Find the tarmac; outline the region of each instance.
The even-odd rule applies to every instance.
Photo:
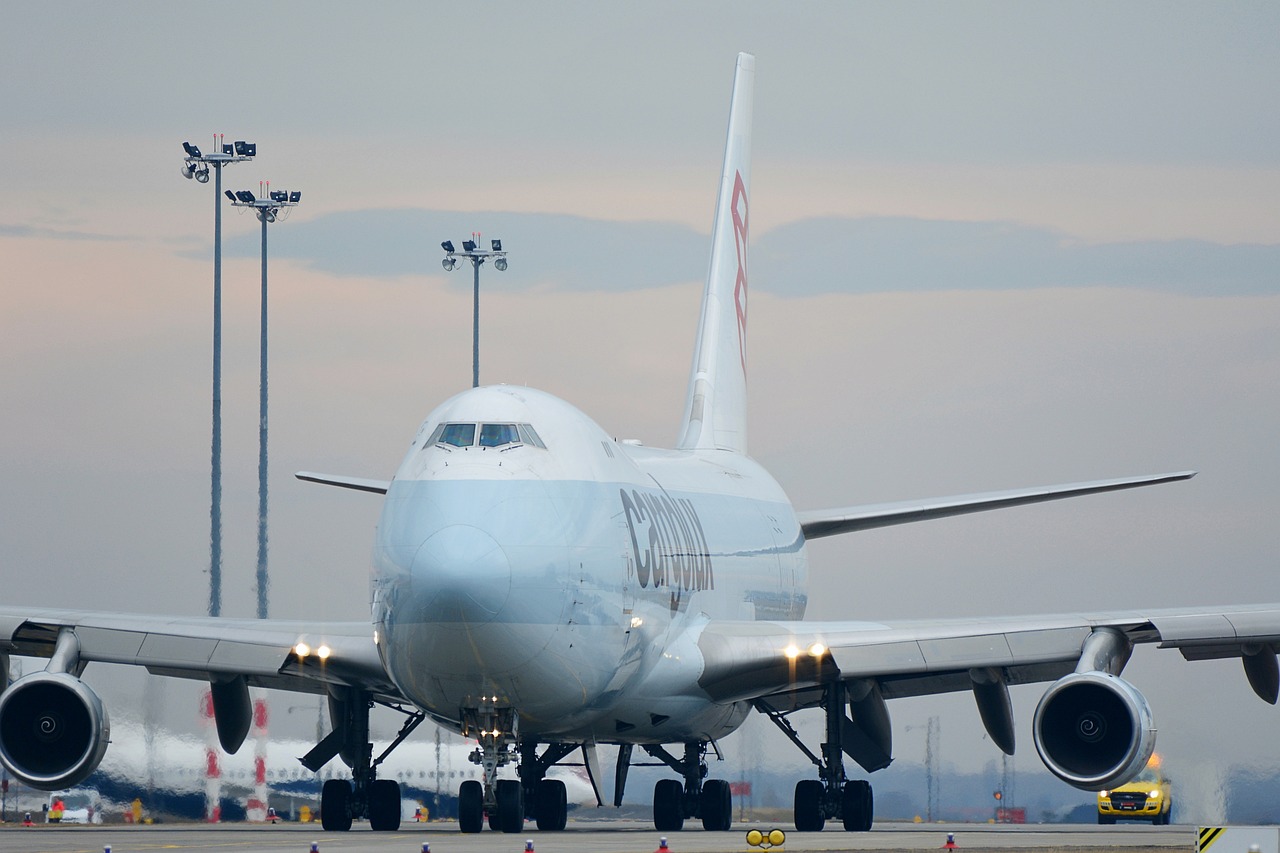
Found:
[[[309,853],[314,842],[317,853],[350,853],[354,851],[421,853],[427,844],[431,853],[522,853],[530,840],[536,853],[651,853],[659,848],[660,834],[644,821],[572,821],[564,832],[507,834],[489,831],[464,836],[453,822],[403,824],[400,831],[375,833],[359,823],[347,833],[326,833],[315,824],[160,824],[148,826],[6,825],[0,829],[0,853],[153,853],[158,850],[196,853]],[[833,826],[819,833],[798,833],[787,825],[741,823],[728,832],[711,833],[695,828],[667,835],[670,853],[803,853],[827,851],[930,851],[942,849],[951,833],[957,850],[973,853],[1030,849],[1043,853],[1096,853],[1119,850],[1125,853],[1164,853],[1195,850],[1196,827],[1128,825],[1109,826],[1059,825],[878,824],[868,833],[847,833]],[[787,834],[782,845],[768,848],[750,846],[745,838],[750,829],[770,830],[780,828]]]

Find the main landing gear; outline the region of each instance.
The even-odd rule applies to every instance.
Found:
[[[654,827],[659,832],[680,832],[687,818],[700,818],[704,829],[710,831],[725,831],[730,829],[732,821],[732,802],[728,781],[707,778],[706,754],[709,743],[705,742],[685,742],[683,757],[678,759],[660,745],[641,745],[645,752],[682,775],[685,780],[664,779],[657,782],[654,791]]]
[[[813,753],[801,740],[782,712],[777,711],[761,701],[755,704],[818,768],[819,779],[801,780],[796,784],[794,798],[794,822],[797,832],[821,831],[828,819],[840,819],[846,831],[868,831],[872,827],[874,807],[872,787],[867,781],[846,779],[843,763],[844,741],[845,734],[853,736],[857,728],[844,714],[846,696],[844,683],[837,681],[823,686],[821,705],[826,715],[826,740],[821,746],[821,757]]]
[[[313,773],[338,754],[352,770],[352,780],[330,779],[323,785],[321,800],[321,824],[325,831],[348,831],[356,818],[367,819],[373,831],[394,831],[399,829],[401,816],[400,786],[396,781],[376,779],[376,767],[423,721],[424,713],[391,706],[407,716],[394,742],[374,760],[368,731],[369,713],[373,703],[368,693],[348,688],[329,695],[330,715],[335,729],[300,761]]]

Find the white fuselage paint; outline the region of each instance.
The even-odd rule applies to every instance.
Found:
[[[708,619],[801,619],[805,605],[807,562],[800,526],[782,489],[762,468],[741,454],[711,450],[667,451],[616,442],[590,418],[558,398],[523,387],[497,386],[468,390],[448,400],[427,417],[390,486],[380,520],[373,562],[372,607],[383,662],[402,693],[444,724],[457,728],[462,708],[476,707],[485,696],[517,709],[521,736],[547,741],[660,742],[721,738],[741,724],[749,708],[744,704],[714,704],[697,685],[703,668],[697,638]],[[531,423],[545,444],[459,448],[427,443],[439,423],[457,423]]]

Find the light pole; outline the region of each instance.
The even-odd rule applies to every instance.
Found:
[[[269,582],[267,567],[268,517],[267,484],[268,462],[268,320],[267,225],[288,214],[300,201],[301,192],[271,191],[268,184],[259,190],[266,198],[257,198],[248,190],[233,192],[227,189],[226,194],[233,206],[253,209],[262,225],[261,234],[261,295],[260,352],[259,489],[257,571],[257,615],[259,619],[267,619]]]
[[[209,616],[220,616],[221,604],[221,402],[220,394],[221,368],[221,168],[227,164],[251,160],[256,154],[256,144],[243,141],[226,144],[224,135],[215,133],[214,152],[204,153],[196,146],[188,142],[183,143],[186,156],[182,170],[183,177],[203,183],[209,182],[209,169],[213,168],[215,178],[214,300],[211,469],[211,543]]]
[[[455,269],[459,258],[470,260],[473,266],[474,274],[473,299],[473,387],[478,387],[479,383],[479,268],[488,258],[494,258],[494,267],[499,271],[505,271],[507,267],[506,253],[502,248],[501,240],[491,240],[491,251],[479,250],[477,246],[480,235],[473,232],[471,240],[463,241],[463,251],[457,252],[452,241],[444,241],[441,245],[447,255],[442,261],[443,268],[448,271]]]

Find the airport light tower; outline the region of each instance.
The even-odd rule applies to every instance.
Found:
[[[269,580],[267,567],[268,519],[268,487],[267,483],[268,463],[268,319],[267,226],[281,218],[287,218],[290,210],[300,202],[301,193],[297,191],[271,191],[269,182],[260,187],[261,199],[248,190],[224,192],[234,207],[253,209],[261,224],[261,308],[260,331],[260,382],[258,542],[256,580],[257,584],[257,617],[262,620],[268,617]]]
[[[456,251],[452,241],[444,241],[441,245],[447,255],[442,261],[443,268],[447,271],[455,270],[459,258],[468,260],[472,263],[474,274],[473,297],[473,387],[478,387],[479,383],[479,268],[486,260],[493,258],[494,267],[499,271],[505,271],[508,265],[506,257],[507,253],[503,250],[501,240],[491,240],[491,250],[487,251],[477,248],[480,234],[473,232],[471,240],[463,241],[461,252]]]
[[[227,164],[247,161],[256,156],[256,144],[240,140],[228,145],[223,134],[215,134],[213,151],[206,153],[187,141],[182,144],[186,155],[181,175],[203,184],[208,182],[211,167],[215,177],[214,294],[211,471],[211,540],[209,616],[220,616],[221,612],[221,323],[221,169]]]

